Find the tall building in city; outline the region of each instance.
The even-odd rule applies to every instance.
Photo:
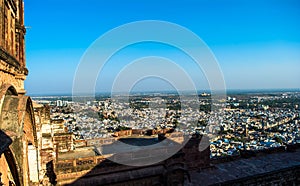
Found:
[[[24,41],[25,30],[24,23],[24,9],[22,0],[0,0],[0,185],[30,185],[35,182],[38,182],[39,177],[38,172],[38,154],[36,128],[32,103],[31,99],[27,96],[25,96],[24,81],[28,73],[25,62]]]

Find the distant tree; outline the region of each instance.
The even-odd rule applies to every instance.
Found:
[[[283,141],[279,136],[275,136],[274,139],[276,142],[282,144],[283,142]]]

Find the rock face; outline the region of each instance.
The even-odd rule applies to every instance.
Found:
[[[25,95],[24,85],[24,81],[28,73],[25,65],[24,46],[24,40],[25,30],[23,16],[23,0],[0,0],[0,85],[0,132],[1,136],[0,155],[0,185],[28,185],[39,181],[38,172],[38,157],[36,129],[32,104],[31,99]]]

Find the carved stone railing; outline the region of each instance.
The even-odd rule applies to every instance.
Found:
[[[81,166],[95,166],[100,163],[107,159],[106,158],[105,156],[90,156],[92,157],[80,158],[65,160],[60,160],[55,163],[56,167],[56,169],[66,169]]]

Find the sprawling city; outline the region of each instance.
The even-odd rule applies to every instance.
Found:
[[[270,90],[268,91],[230,91],[224,99],[216,99],[208,92],[200,92],[196,95],[187,95],[183,97],[174,92],[163,92],[159,93],[147,92],[132,93],[128,98],[121,95],[113,96],[100,93],[93,97],[87,96],[72,97],[67,95],[61,96],[33,96],[34,107],[41,108],[49,113],[48,125],[44,124],[41,131],[43,138],[42,149],[56,159],[56,165],[57,177],[61,184],[77,179],[73,184],[83,184],[85,179],[78,177],[78,173],[85,174],[97,161],[97,157],[104,157],[112,161],[123,162],[129,155],[131,161],[145,163],[158,154],[148,155],[162,147],[150,146],[150,149],[142,149],[145,153],[139,154],[141,149],[135,147],[157,144],[170,139],[172,143],[167,142],[167,149],[175,142],[184,144],[184,148],[177,153],[179,157],[182,152],[187,153],[183,158],[175,161],[184,162],[190,171],[191,181],[184,176],[182,181],[187,185],[194,185],[201,181],[205,186],[218,183],[230,184],[232,179],[226,177],[234,175],[237,177],[233,183],[254,183],[258,173],[263,174],[268,182],[276,181],[268,173],[285,168],[299,166],[300,127],[299,118],[300,91],[294,90]],[[250,174],[239,169],[239,161],[248,161],[245,169],[254,168],[255,171]],[[225,172],[218,173],[217,167],[227,165],[236,167],[236,171],[227,172],[230,168],[224,168]],[[129,148],[116,143],[117,140],[134,146]],[[269,154],[273,154],[275,162],[267,161]],[[285,160],[280,154],[287,153],[289,160]],[[183,137],[187,137],[191,140],[185,145]],[[209,142],[205,143],[203,136],[209,138]],[[289,184],[296,177],[289,177]],[[222,174],[218,178],[210,174]],[[76,171],[76,176],[68,173]],[[285,164],[279,163],[282,161],[290,161]],[[72,169],[75,164],[79,169]],[[207,180],[204,175],[212,178]],[[48,149],[55,149],[55,153]],[[188,105],[183,107],[182,102]],[[196,151],[190,150],[196,147]],[[264,158],[258,162],[258,158]],[[245,180],[239,180],[241,176]],[[137,154],[142,157],[136,158]],[[102,166],[98,165],[100,171]],[[95,183],[104,183],[101,181]],[[196,96],[197,100],[193,100]]]
[[[211,101],[210,94],[206,93],[199,94],[199,109],[188,114],[191,114],[183,117],[194,118],[197,120],[180,120],[181,111],[179,95],[171,94],[154,94],[134,95],[126,102],[115,102],[107,96],[98,97],[96,101],[88,97],[82,97],[80,102],[73,102],[72,97],[66,96],[32,97],[35,102],[41,104],[46,104],[50,106],[51,119],[56,120],[63,120],[66,132],[74,133],[74,139],[78,140],[114,137],[116,132],[130,129],[151,130],[157,130],[169,128],[187,135],[198,134],[203,135],[207,135],[212,132],[216,134],[210,143],[211,158],[216,158],[230,156],[237,156],[241,155],[241,151],[257,152],[269,149],[274,149],[278,148],[286,149],[300,143],[299,122],[299,116],[300,92],[295,91],[287,92],[280,91],[276,92],[272,92],[258,93],[260,92],[230,94],[226,100],[221,100],[216,104],[220,108],[211,112]],[[209,121],[219,124],[209,126]],[[181,131],[178,126],[184,126]],[[188,102],[195,103],[192,99]],[[156,106],[151,108],[151,104]]]

